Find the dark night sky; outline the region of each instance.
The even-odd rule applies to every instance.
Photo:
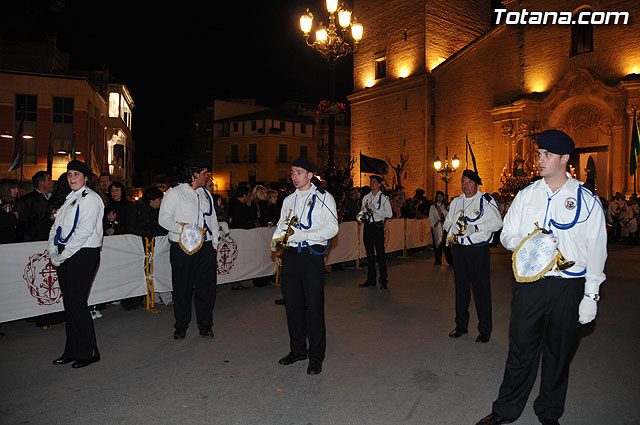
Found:
[[[56,0],[17,0],[2,4],[3,27],[0,31],[3,40],[46,41],[46,34],[58,36],[58,49],[70,53],[70,68],[77,70],[98,70],[106,66],[115,77],[128,86],[136,106],[133,112],[133,132],[137,148],[135,159],[137,169],[147,169],[160,162],[152,158],[179,152],[187,143],[190,114],[213,98],[255,98],[258,104],[272,106],[286,100],[317,102],[329,96],[328,64],[321,56],[306,45],[298,26],[298,17],[309,7],[318,20],[328,22],[324,0],[224,1],[206,1],[150,2],[113,0],[106,2],[67,0],[59,10],[55,10]],[[351,57],[338,63],[336,74],[336,96],[343,101],[352,90]]]

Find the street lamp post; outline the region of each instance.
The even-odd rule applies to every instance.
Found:
[[[321,21],[315,29],[315,39],[311,42],[310,35],[313,24],[313,14],[307,9],[305,14],[300,17],[300,27],[305,37],[306,43],[320,54],[329,63],[330,77],[330,101],[335,103],[335,65],[338,59],[356,52],[363,34],[363,27],[355,18],[352,13],[343,3],[338,8],[338,0],[326,0],[326,6],[329,13],[329,27],[324,27]],[[335,113],[329,113],[328,169],[333,169],[335,165],[334,159],[335,141]],[[337,14],[339,29],[336,25],[336,16]]]
[[[445,196],[447,202],[448,200],[448,183],[452,177],[451,175],[456,171],[460,164],[459,160],[455,154],[451,160],[451,163],[449,163],[448,154],[448,145],[446,148],[445,159],[444,164],[437,155],[434,161],[434,167],[440,177],[445,183]]]

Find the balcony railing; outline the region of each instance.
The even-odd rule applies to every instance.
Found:
[[[230,155],[232,156],[226,156],[225,161],[227,163],[232,163],[236,164],[240,163],[240,160],[238,156]]]
[[[245,155],[243,158],[243,163],[257,163],[259,162],[257,156],[255,155]]]

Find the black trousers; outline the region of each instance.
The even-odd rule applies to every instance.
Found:
[[[375,267],[376,257],[379,265],[380,281],[382,283],[387,283],[388,279],[386,260],[386,255],[384,245],[384,226],[382,221],[377,224],[373,223],[365,223],[364,226],[363,237],[367,258],[367,265],[368,269],[367,278],[367,282],[375,285],[376,279],[376,271]]]
[[[94,353],[98,354],[96,338],[94,325],[87,302],[91,286],[100,261],[100,247],[95,248],[82,248],[60,265],[57,269],[58,279],[63,298],[63,303],[65,310],[65,319],[66,341],[64,353],[62,357],[83,360],[90,359]]]
[[[299,253],[295,250],[284,250],[282,258],[282,292],[285,300],[286,314],[290,340],[290,352],[297,354],[308,354],[309,358],[322,362],[325,356],[326,348],[326,334],[324,310],[324,256],[312,254],[306,247]]]
[[[558,420],[563,414],[568,382],[569,366],[579,339],[580,327],[578,320],[578,308],[584,292],[584,278],[566,279],[554,277],[548,277],[532,283],[515,283],[513,287],[513,299],[510,323],[510,342],[504,377],[496,400],[493,405],[493,411],[508,419],[515,420],[521,415],[536,377],[540,357],[542,353],[542,366],[540,392],[534,403],[534,411],[539,418]]]
[[[196,253],[189,255],[184,252],[176,242],[171,242],[170,253],[170,260],[171,266],[175,324],[175,329],[186,329],[191,321],[192,299],[194,300],[196,313],[196,321],[199,329],[210,329],[213,324],[213,314],[217,293],[217,258],[216,251],[210,242],[206,242]]]
[[[454,244],[452,254],[455,279],[455,294],[456,328],[463,330],[468,330],[469,318],[469,308],[472,288],[478,318],[478,331],[483,334],[492,334],[492,314],[490,272],[490,252],[488,246],[477,247]]]

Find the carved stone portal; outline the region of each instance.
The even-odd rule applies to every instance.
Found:
[[[566,112],[559,121],[558,126],[560,129],[570,134],[582,130],[596,129],[608,136],[612,135],[612,123],[606,111],[594,105],[579,105]]]

